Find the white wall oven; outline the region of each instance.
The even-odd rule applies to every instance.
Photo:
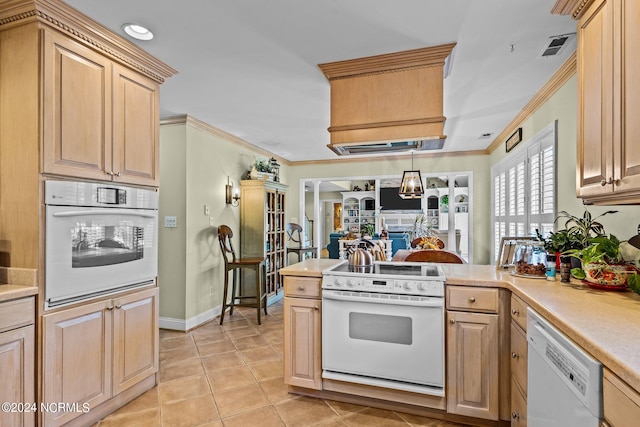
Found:
[[[131,288],[155,283],[157,272],[158,240],[158,192],[151,190],[101,183],[58,181],[45,181],[46,228],[45,243],[46,258],[45,269],[45,307],[51,308]]]
[[[322,348],[323,378],[444,397],[444,277],[441,269],[433,264],[378,262],[369,267],[352,267],[346,262],[323,272],[322,297]]]

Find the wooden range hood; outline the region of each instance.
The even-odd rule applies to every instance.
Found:
[[[443,132],[445,118],[443,114],[443,84],[445,61],[457,43],[442,45],[388,54],[322,64],[318,65],[330,83],[331,93],[331,125],[328,129],[332,142],[327,146],[338,155],[365,154],[414,150],[441,149],[445,139]]]

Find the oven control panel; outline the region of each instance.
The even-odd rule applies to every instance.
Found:
[[[351,276],[329,275],[323,275],[322,289],[341,289],[362,292],[369,292],[427,296],[444,297],[444,285],[443,281],[429,280],[401,279],[392,278],[356,277]]]

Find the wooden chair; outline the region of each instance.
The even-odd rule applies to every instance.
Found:
[[[412,252],[405,257],[404,261],[409,262],[424,262],[445,263],[464,264],[465,262],[462,258],[455,253],[443,250],[420,250]]]
[[[261,309],[264,309],[265,316],[267,313],[266,266],[264,257],[241,258],[237,258],[231,239],[233,235],[231,228],[225,225],[218,226],[218,238],[221,250],[224,260],[224,266],[225,270],[223,300],[220,321],[222,326],[226,309],[230,308],[229,315],[233,315],[234,307],[253,307],[257,308],[257,318],[258,324],[261,324]],[[239,290],[237,286],[238,280],[238,272],[242,269],[251,269],[255,271],[255,296],[247,296],[237,295]],[[229,283],[229,271],[233,270],[231,298],[227,303]],[[253,302],[241,302],[244,300],[253,300]],[[228,254],[232,254],[232,259],[229,260]]]
[[[288,236],[286,247],[287,259],[288,261],[288,253],[294,253],[298,256],[298,261],[302,261],[302,254],[311,253],[315,259],[317,251],[317,246],[311,246],[303,244],[302,232],[302,228],[299,224],[293,223],[288,223],[285,228]],[[297,245],[291,246],[292,243]]]

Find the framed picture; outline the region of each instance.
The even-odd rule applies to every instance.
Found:
[[[522,141],[522,129],[520,126],[506,141],[505,143],[506,147],[506,152],[508,152],[512,150],[518,143]]]

